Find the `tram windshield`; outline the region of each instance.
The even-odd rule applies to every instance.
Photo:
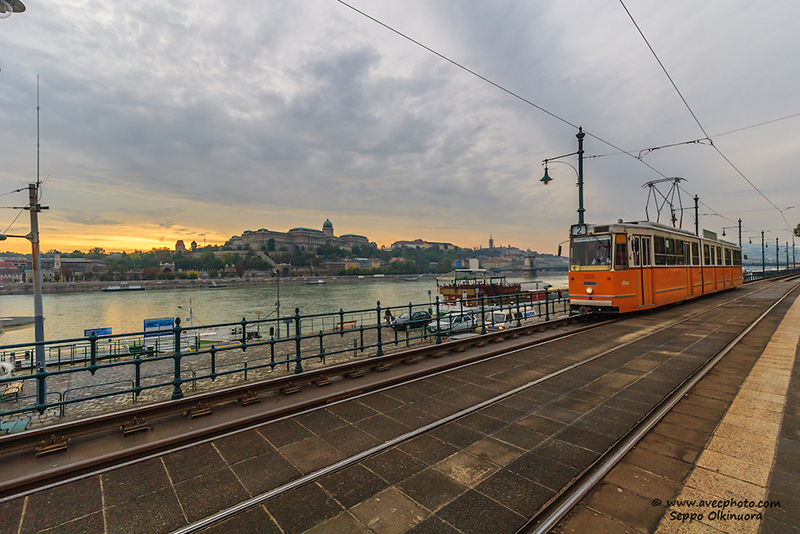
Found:
[[[590,236],[573,238],[572,242],[570,264],[570,270],[575,271],[602,270],[611,270],[611,237],[608,235]]]

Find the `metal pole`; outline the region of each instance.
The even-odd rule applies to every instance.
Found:
[[[738,220],[738,231],[739,245],[740,250],[742,246],[742,221],[740,217]]]
[[[776,237],[776,271],[779,271],[779,239],[780,238]]]
[[[786,250],[785,248],[786,254],[786,269],[788,272],[789,268],[789,264],[788,245],[788,240],[786,243]]]
[[[280,339],[280,322],[282,319],[280,312],[280,266],[277,271],[277,293],[276,310],[277,318],[279,322],[277,332],[277,339]]]
[[[764,231],[761,232],[762,242],[762,277],[765,277],[765,246],[764,235]]]
[[[583,140],[586,134],[582,132],[582,127],[579,127],[579,131],[576,135],[578,142],[578,180],[579,198],[578,219],[578,224],[584,224],[584,213],[585,211],[584,206],[583,183]]]
[[[696,194],[694,198],[695,220],[695,230],[696,236],[699,236],[699,198]]]
[[[44,340],[42,290],[42,278],[40,266],[39,247],[38,213],[40,209],[38,202],[38,184],[29,184],[29,206],[31,225],[32,263],[34,292],[35,340],[37,344],[35,348],[35,357],[37,372],[44,373],[46,365],[45,359]],[[44,406],[46,395],[46,384],[43,379],[38,381],[37,394],[37,403]]]

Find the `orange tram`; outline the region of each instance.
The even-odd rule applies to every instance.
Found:
[[[737,287],[743,283],[741,248],[735,244],[718,239],[715,233],[704,230],[702,238],[690,232],[651,222],[620,222],[616,224],[599,225],[583,224],[573,225],[570,230],[570,258],[569,289],[570,309],[582,313],[623,313],[654,308]]]

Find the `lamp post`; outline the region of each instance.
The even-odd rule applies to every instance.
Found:
[[[584,224],[584,215],[585,211],[584,206],[583,181],[583,140],[586,134],[582,131],[582,127],[579,127],[579,131],[576,135],[578,142],[578,151],[551,158],[544,159],[545,170],[544,175],[540,181],[546,185],[553,179],[548,176],[548,163],[566,157],[578,155],[578,168],[576,171],[578,179],[578,188],[579,206],[577,211],[578,215],[578,224]],[[558,162],[562,164],[567,162]]]
[[[742,246],[742,232],[741,225],[742,221],[740,217],[738,220],[738,226],[734,226],[723,227],[722,230],[722,236],[726,236],[726,234],[725,230],[728,229],[736,228],[738,227],[738,242],[740,249]]]
[[[19,0],[4,0],[0,2],[0,19],[4,19],[10,17],[12,13],[20,13],[25,11],[26,9],[25,5]]]
[[[38,183],[28,185],[29,197],[29,205],[21,209],[26,209],[30,211],[31,230],[29,234],[23,235],[0,234],[0,242],[10,237],[27,239],[31,242],[32,250],[32,264],[34,291],[34,321],[35,351],[35,360],[37,373],[43,373],[45,369],[44,330],[43,326],[44,322],[42,298],[42,280],[39,255],[39,243],[38,212],[49,208],[38,203]],[[43,377],[37,380],[37,402],[39,406],[44,406],[46,393],[46,383]]]
[[[765,233],[762,229],[761,233],[762,257],[762,278],[766,277],[765,270],[765,248],[764,233]]]

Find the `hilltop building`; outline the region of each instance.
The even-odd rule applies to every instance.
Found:
[[[350,249],[354,246],[369,245],[368,237],[352,234],[345,234],[338,237],[334,235],[333,225],[329,219],[323,223],[322,230],[301,227],[293,228],[286,232],[271,231],[263,228],[256,231],[247,230],[240,236],[233,236],[225,245],[235,248],[246,246],[257,251],[265,246],[269,247],[271,240],[275,250],[279,250],[281,246],[289,248],[300,247],[313,249],[323,245],[337,246],[341,248]]]
[[[409,248],[424,249],[437,247],[443,250],[452,250],[458,248],[451,243],[434,242],[430,242],[419,239],[411,241],[396,241],[391,245],[390,250],[396,250],[402,248]]]

